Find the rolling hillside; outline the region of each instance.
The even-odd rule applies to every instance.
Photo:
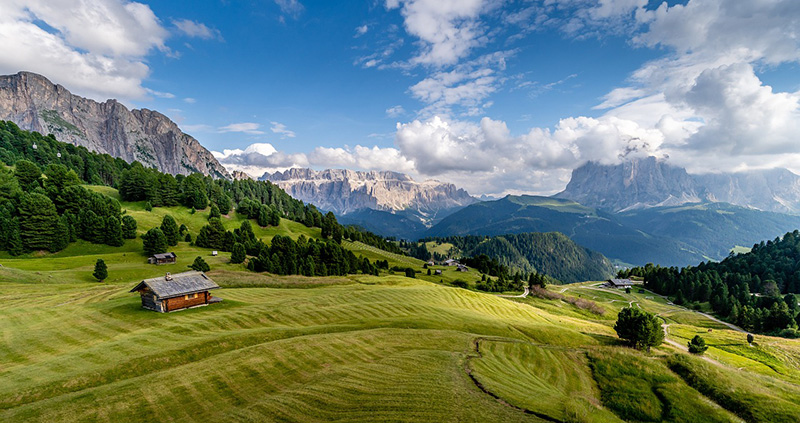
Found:
[[[478,203],[467,207],[446,218],[427,233],[434,238],[458,235],[496,235],[532,232],[561,232],[582,246],[599,252],[611,259],[631,264],[642,265],[651,262],[665,266],[686,265],[709,260],[722,260],[735,246],[749,246],[763,239],[770,239],[800,227],[800,217],[786,214],[759,211],[723,203],[703,203],[635,210],[617,214],[612,214],[580,205],[570,200],[531,196],[509,196],[501,200]]]
[[[759,336],[756,346],[747,348],[743,335],[651,295],[608,291],[586,284],[557,286],[552,299],[536,296],[510,299],[393,275],[316,278],[248,273],[241,265],[228,265],[226,253],[211,258],[208,252],[180,245],[179,257],[202,252],[214,269],[208,274],[224,288],[214,293],[225,300],[220,304],[163,315],[141,309],[138,295],[126,292],[141,278],[179,270],[185,263],[160,267],[146,265],[134,239],[122,247],[91,246],[78,242],[59,254],[0,259],[0,328],[5,337],[0,349],[0,421],[133,422],[145,415],[169,416],[176,421],[330,421],[455,421],[552,422],[692,421],[715,422],[790,422],[797,415],[800,390],[791,381],[800,375],[796,358],[800,342]],[[612,328],[617,311],[630,303],[661,314],[669,325],[670,340],[649,356],[620,345]],[[695,333],[702,333],[710,344],[707,361],[687,356],[681,345]],[[112,277],[105,283],[90,282],[91,265],[98,256],[107,259]],[[556,298],[559,294],[595,302],[606,311],[598,315]],[[718,379],[738,387],[733,393],[714,388]],[[373,250],[374,255],[400,260]]]
[[[567,283],[581,282],[588,280],[605,280],[615,273],[611,262],[601,254],[587,249],[577,244],[561,233],[556,232],[542,233],[528,233],[504,235],[492,237],[472,236],[459,236],[427,240],[426,246],[434,250],[442,250],[442,246],[448,246],[445,250],[455,256],[476,256],[484,254],[493,259],[497,259],[500,264],[528,273],[535,271]],[[457,254],[450,251],[453,247]]]

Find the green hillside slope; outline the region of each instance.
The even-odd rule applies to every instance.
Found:
[[[477,236],[459,236],[443,238],[426,239],[427,242],[433,242],[431,248],[435,249],[437,245],[450,245],[456,247],[457,254],[463,256],[475,256],[484,254],[491,258],[497,259],[500,264],[529,273],[534,271],[545,274],[566,283],[580,282],[588,280],[603,280],[614,274],[614,269],[610,261],[601,254],[587,249],[577,244],[561,233],[556,232],[542,233],[511,234],[491,237]]]
[[[572,201],[546,197],[526,196],[509,196],[500,200],[473,204],[444,219],[428,231],[430,237],[443,237],[457,235],[497,235],[533,232],[561,232],[582,246],[601,253],[607,257],[627,263],[644,263],[655,261],[660,263],[679,264],[703,259],[702,253],[674,239],[659,237],[626,226],[614,216],[582,206]]]

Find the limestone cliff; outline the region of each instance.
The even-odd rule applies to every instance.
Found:
[[[186,174],[197,172],[220,178],[230,178],[229,173],[197,140],[181,131],[175,123],[161,113],[146,109],[130,110],[116,100],[111,99],[101,103],[72,94],[63,86],[54,84],[41,75],[27,72],[20,72],[14,75],[0,76],[0,119],[14,122],[22,129],[48,134],[52,133],[60,141],[86,147],[90,150],[131,161],[137,160],[147,166],[153,166],[164,172],[175,174]]]
[[[593,162],[589,162],[573,171],[572,178],[564,191],[555,197],[569,199],[588,206],[615,212],[661,206],[672,206],[706,201],[713,202],[723,202],[759,210],[795,214],[800,213],[800,176],[785,169],[777,169],[730,173],[706,174],[689,174],[683,168],[670,165],[664,161],[651,157],[628,161],[615,165],[603,165]]]
[[[456,187],[452,184],[433,181],[417,182],[407,175],[394,172],[365,172],[337,169],[319,170],[292,168],[284,172],[266,173],[260,179],[271,181],[296,198],[342,215],[366,209],[405,213],[414,216],[426,224],[439,219],[453,211],[477,201],[465,191]]]

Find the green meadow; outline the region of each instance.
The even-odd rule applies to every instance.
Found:
[[[248,272],[243,265],[230,265],[228,253],[212,254],[182,241],[176,248],[178,264],[161,266],[147,265],[139,238],[117,248],[79,242],[58,253],[0,258],[0,422],[272,421],[615,422],[796,422],[800,411],[800,341],[759,336],[748,346],[745,335],[695,312],[680,308],[653,294],[602,289],[596,282],[548,287],[565,298],[509,298],[448,286],[459,278],[472,285],[481,275],[442,267],[443,275],[428,277],[421,261],[347,241],[345,247],[371,260],[387,260],[393,266],[419,269],[416,279],[385,271],[381,276],[353,275],[345,277],[313,278]],[[209,275],[223,288],[213,292],[223,303],[165,314],[142,310],[138,295],[128,292],[140,279],[184,271],[198,254],[212,266]],[[627,306],[640,307],[663,317],[671,340],[647,354],[623,346],[612,329],[618,311]],[[158,224],[167,212],[194,235],[206,221],[208,212],[173,208],[145,211],[143,204],[123,203],[123,208],[138,220],[140,233]],[[318,237],[318,231],[284,220],[276,228],[253,228],[265,242],[275,235]],[[710,345],[704,357],[689,356],[684,345],[697,333]],[[97,258],[107,262],[110,277],[101,284],[90,277]],[[575,298],[594,302],[604,310],[601,314],[574,305]],[[237,227],[242,221],[233,214],[222,219],[227,228]],[[113,196],[114,190],[93,187]]]

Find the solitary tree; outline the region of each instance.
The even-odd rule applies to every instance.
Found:
[[[614,328],[620,338],[627,340],[634,348],[650,351],[650,347],[659,345],[663,342],[664,334],[659,319],[654,315],[636,308],[627,307],[621,310]]]
[[[706,344],[704,339],[698,335],[695,335],[692,339],[688,344],[688,349],[690,353],[697,354],[701,354],[705,352],[708,348]]]
[[[210,270],[210,267],[201,256],[197,256],[194,261],[189,267],[194,270],[199,271],[206,272]]]
[[[103,259],[98,259],[95,265],[93,275],[98,281],[102,282],[108,277],[108,273],[107,266]]]
[[[748,333],[747,336],[747,340],[748,344],[752,344],[754,342],[754,338],[753,335]]]
[[[412,268],[406,268],[405,271],[405,276],[411,278],[415,278],[416,273],[414,269]]]

